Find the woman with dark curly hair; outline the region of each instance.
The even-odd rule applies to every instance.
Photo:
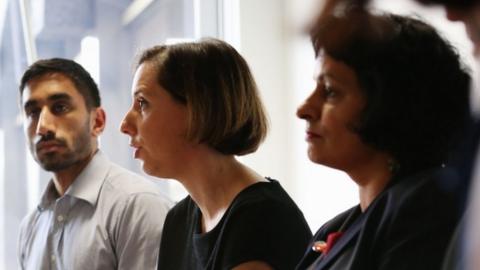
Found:
[[[462,214],[462,210],[458,205],[459,184],[455,171],[445,165],[453,146],[469,118],[469,88],[470,78],[453,47],[429,25],[417,19],[389,14],[371,14],[348,7],[335,8],[333,15],[322,15],[312,29],[312,42],[317,56],[318,70],[316,88],[299,108],[296,115],[307,122],[306,136],[309,160],[346,172],[358,186],[360,203],[329,221],[319,229],[297,269],[423,269],[439,269],[450,238]]]

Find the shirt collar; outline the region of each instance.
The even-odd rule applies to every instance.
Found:
[[[96,204],[100,191],[108,172],[110,165],[108,158],[99,150],[94,156],[90,162],[75,180],[72,184],[67,190],[65,194],[80,199],[85,200],[93,206]]]
[[[94,206],[95,206],[102,186],[108,172],[110,165],[108,158],[99,150],[97,152],[89,163],[77,177],[72,184],[67,190],[65,194],[85,201]],[[59,197],[52,180],[51,179],[43,195],[39,206],[39,210],[43,210]]]
[[[41,211],[42,211],[46,208],[54,201],[58,198],[59,198],[59,195],[56,190],[54,185],[53,180],[50,180],[41,198],[40,203],[38,206],[38,210]]]

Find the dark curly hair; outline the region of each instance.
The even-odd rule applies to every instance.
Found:
[[[447,160],[448,156],[470,116],[469,100],[470,76],[466,68],[461,62],[455,49],[428,24],[418,19],[385,13],[381,14],[374,14],[363,11],[345,9],[343,13],[320,18],[311,30],[311,39],[317,56],[324,53],[346,64],[355,71],[367,103],[359,118],[359,122],[353,128],[365,143],[375,148],[391,154],[404,173],[442,164]]]

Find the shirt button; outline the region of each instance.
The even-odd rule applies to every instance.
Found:
[[[57,215],[57,221],[59,222],[63,222],[64,220],[64,216],[63,215],[59,215],[58,217]]]

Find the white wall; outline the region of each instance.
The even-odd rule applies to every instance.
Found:
[[[289,168],[287,152],[291,148],[288,130],[291,117],[285,110],[288,104],[288,98],[289,92],[287,87],[286,61],[287,50],[283,28],[283,0],[240,0],[239,4],[240,24],[240,44],[237,44],[242,54],[246,59],[256,79],[262,97],[270,119],[270,128],[268,138],[257,153],[241,159],[253,166],[261,173],[279,180],[285,185],[290,185],[286,178]]]
[[[256,79],[270,118],[270,132],[266,141],[257,153],[243,158],[244,161],[262,174],[278,179],[304,212],[306,218],[313,230],[338,213],[348,208],[356,203],[356,188],[345,174],[310,162],[306,155],[306,144],[304,140],[304,123],[295,117],[295,112],[297,107],[314,86],[313,75],[314,56],[307,37],[300,35],[300,29],[309,11],[314,10],[308,7],[315,4],[313,0],[240,0],[239,4],[240,12],[240,43],[238,47],[250,66]]]

